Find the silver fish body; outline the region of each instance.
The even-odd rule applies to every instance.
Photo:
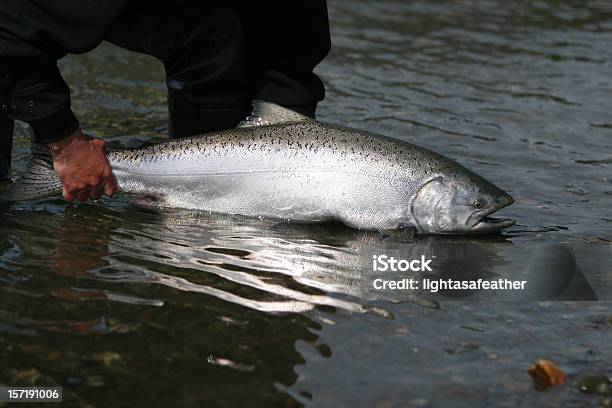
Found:
[[[154,196],[167,206],[250,216],[278,218],[291,221],[311,222],[337,220],[356,228],[374,230],[392,229],[413,224],[421,232],[456,232],[452,231],[433,231],[413,214],[414,201],[424,186],[440,177],[467,179],[485,189],[499,189],[450,159],[418,146],[395,139],[313,121],[295,123],[240,128],[213,134],[162,143],[135,150],[111,152],[108,158],[121,191]],[[500,197],[508,194],[498,190]]]
[[[413,226],[418,233],[452,234],[496,232],[513,224],[512,220],[492,218],[488,215],[514,202],[508,194],[491,183],[452,160],[424,148],[396,139],[314,121],[297,113],[268,102],[255,101],[252,114],[235,129],[156,144],[137,149],[109,152],[107,156],[120,191],[154,197],[164,206],[303,222],[336,220],[358,229],[381,230]],[[34,156],[24,177],[0,195],[1,200],[27,200],[51,196],[61,192],[63,186],[55,174],[47,152],[36,153],[33,149]]]

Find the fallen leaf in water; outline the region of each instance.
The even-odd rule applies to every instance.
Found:
[[[544,391],[562,384],[566,381],[566,375],[554,364],[547,360],[541,359],[536,362],[536,364],[529,367],[528,372],[531,376],[534,382],[534,388],[539,391]]]

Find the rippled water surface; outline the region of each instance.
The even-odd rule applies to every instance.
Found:
[[[419,237],[358,231],[335,225],[287,225],[265,220],[213,216],[175,210],[155,211],[140,207],[127,197],[73,206],[54,200],[0,207],[0,384],[64,386],[64,400],[76,406],[200,406],[207,405],[315,406],[453,406],[597,406],[599,397],[578,392],[574,385],[583,374],[612,373],[612,304],[601,300],[612,300],[612,54],[612,6],[608,1],[532,2],[474,1],[330,1],[334,50],[318,70],[328,86],[327,98],[318,111],[321,120],[374,131],[426,146],[454,158],[512,193],[517,203],[503,211],[518,223],[502,235],[486,237]],[[167,131],[162,67],[150,58],[105,45],[88,55],[65,58],[61,67],[73,90],[73,104],[86,130],[120,148],[163,139]],[[448,293],[425,297],[402,291],[374,291],[371,255],[385,253],[410,258],[433,256],[436,274],[446,277],[526,276],[540,281],[538,292],[523,293],[502,304],[481,293],[467,294],[461,302]],[[552,360],[568,374],[568,384],[549,392],[535,392],[526,370],[538,357]],[[15,175],[23,172],[29,153],[29,130],[18,126]],[[545,299],[580,299],[573,302]]]

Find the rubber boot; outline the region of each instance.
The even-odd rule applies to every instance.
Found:
[[[251,108],[248,104],[243,107],[233,108],[210,108],[203,105],[180,89],[176,89],[177,85],[169,83],[168,88],[169,132],[170,138],[174,139],[234,128],[243,119],[250,113]]]
[[[11,158],[12,152],[13,139],[14,121],[5,114],[4,110],[0,109],[0,182],[10,179]]]

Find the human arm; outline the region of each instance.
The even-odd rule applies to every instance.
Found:
[[[60,2],[40,0],[3,0],[0,4],[0,106],[10,118],[30,123],[36,142],[46,144],[54,151],[54,166],[64,185],[64,197],[68,199],[89,197],[96,198],[99,192],[113,193],[114,189],[109,184],[107,174],[110,170],[103,152],[103,141],[84,136],[79,128],[79,122],[71,110],[70,91],[57,66],[57,60],[69,53],[80,53],[88,51],[99,44],[107,29],[124,6],[125,0],[64,0]],[[101,184],[92,186],[89,182],[99,180]],[[83,185],[84,190],[74,190],[78,185]]]

